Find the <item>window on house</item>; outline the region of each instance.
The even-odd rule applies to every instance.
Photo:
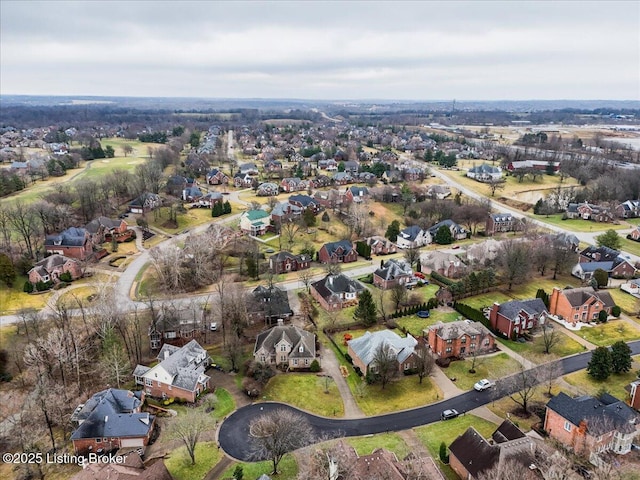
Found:
[[[296,359],[294,359],[293,362],[294,365],[298,365],[298,360]]]
[[[281,362],[286,362],[287,359],[286,355],[281,355],[280,360],[281,358]]]
[[[263,354],[260,358],[260,360],[263,364],[266,360],[266,358]]]
[[[452,342],[452,339],[448,339],[447,342],[449,344],[453,343]]]
[[[475,343],[471,343],[470,345],[470,349],[474,349],[475,347]]]
[[[446,348],[446,353],[451,353],[452,349],[453,348],[450,347]]]
[[[305,359],[305,365],[308,365],[309,364],[309,360],[307,359]]]
[[[102,439],[101,438],[97,438],[96,441],[96,443],[101,443],[102,441]]]
[[[564,429],[569,432],[571,431],[571,427],[572,427],[571,423],[567,421],[565,421],[564,424]]]
[[[286,345],[281,345],[280,350],[282,352],[286,352]]]
[[[466,344],[467,338],[465,337],[464,336],[461,340],[462,345],[463,344]]]
[[[302,346],[299,347],[299,352],[302,353],[304,352],[304,347]]]
[[[474,340],[475,340],[476,336],[477,335],[471,335],[471,339]]]
[[[577,320],[579,317],[578,313],[577,315],[576,313],[574,316],[574,320],[575,318]]]

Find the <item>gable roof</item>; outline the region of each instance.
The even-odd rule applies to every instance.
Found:
[[[47,235],[45,242],[45,246],[83,246],[87,240],[87,229],[75,227],[71,227],[56,235]]]
[[[468,171],[472,173],[483,174],[490,174],[501,173],[501,169],[500,168],[496,166],[492,166],[486,163],[483,163],[483,164],[475,166],[469,169]]]
[[[312,283],[313,288],[324,298],[326,299],[336,294],[351,292],[359,293],[365,289],[365,286],[360,282],[358,280],[352,279],[341,273],[334,275],[329,274],[322,279]]]
[[[255,221],[269,216],[269,213],[263,210],[259,209],[255,210],[249,210],[243,213],[242,215],[249,219],[251,221]]]
[[[429,327],[429,330],[436,330],[436,335],[445,340],[450,339],[456,339],[461,337],[464,335],[491,335],[490,331],[485,326],[478,322],[473,322],[469,320],[460,320],[462,321],[457,321],[445,323],[439,322]]]
[[[455,236],[457,234],[466,233],[466,229],[452,220],[451,219],[447,219],[437,223],[428,229],[428,232],[433,236],[435,236],[440,228],[444,226],[448,227],[452,232]]]
[[[284,261],[288,259],[304,262],[311,261],[311,259],[308,255],[304,254],[295,255],[287,251],[282,251],[275,254],[268,258],[276,262],[280,262]]]
[[[251,292],[250,297],[247,302],[247,308],[250,313],[263,312],[267,318],[289,316],[294,315],[290,306],[287,292],[275,286],[267,287],[260,285]]]
[[[56,267],[60,267],[69,261],[76,262],[75,260],[65,256],[58,254],[54,254],[47,257],[36,263],[32,269],[37,271],[40,276],[46,275],[53,271]]]
[[[420,259],[421,264],[434,270],[447,269],[452,264],[456,267],[464,268],[466,266],[462,260],[458,257],[456,255],[435,250],[436,251],[429,251],[421,254]]]
[[[410,333],[404,339],[391,330],[384,330],[372,333],[368,331],[361,337],[348,341],[348,344],[361,361],[366,365],[372,364],[377,350],[381,345],[385,345],[391,348],[400,363],[407,359],[413,353],[418,342]]]
[[[583,287],[581,288],[564,289],[561,292],[568,300],[572,307],[575,307],[583,305],[592,299],[601,301],[605,307],[612,307],[616,305],[610,293],[605,291],[597,291],[592,287]]]
[[[490,445],[474,427],[469,427],[465,432],[454,440],[449,446],[450,453],[455,456],[468,472],[475,478],[481,472],[492,467],[499,459],[500,453],[499,449]]]
[[[404,239],[408,241],[414,241],[423,231],[419,226],[415,225],[403,229],[400,233],[400,236]]]
[[[353,250],[353,244],[348,240],[341,240],[339,241],[327,243],[323,245],[329,255],[333,256],[336,251],[341,248],[347,253]]]
[[[399,259],[391,259],[384,263],[383,267],[376,270],[374,274],[386,280],[391,280],[399,277],[406,276],[413,276],[413,271],[410,265],[406,261]]]
[[[516,300],[511,301],[500,304],[498,311],[500,314],[512,321],[514,321],[519,313],[524,310],[527,314],[531,316],[543,314],[549,314],[544,303],[539,297],[535,299],[525,300],[524,301]]]
[[[612,249],[605,246],[600,246],[600,247],[591,245],[580,252],[580,255],[594,260],[601,261],[614,261],[621,253],[617,250]]]
[[[284,340],[292,346],[289,356],[291,358],[315,358],[315,334],[301,329],[293,325],[279,325],[261,333],[257,336],[254,351],[254,356],[261,348],[269,352],[274,351],[275,345]]]
[[[108,230],[119,228],[124,220],[116,219],[111,219],[107,217],[101,216],[86,224],[85,228],[88,232],[92,234],[97,233],[101,226]]]
[[[561,391],[547,403],[547,408],[554,411],[575,426],[579,426],[582,421],[586,423],[587,431],[595,437],[614,430],[623,433],[633,433],[640,420],[640,415],[623,402],[610,395],[603,395],[599,399],[591,396],[583,396],[572,398]]]
[[[201,347],[196,340],[192,340],[181,348],[165,343],[157,356],[161,363],[150,369],[151,370],[159,366],[173,376],[173,380],[172,385],[188,391],[194,391],[201,376],[204,376],[205,367],[202,363],[208,356],[207,351]]]
[[[307,207],[311,205],[315,205],[316,201],[311,197],[307,195],[299,194],[295,194],[297,195],[291,195],[289,198],[289,202],[295,202],[300,203],[303,207]]]

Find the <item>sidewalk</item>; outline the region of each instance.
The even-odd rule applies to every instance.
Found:
[[[340,370],[340,365],[332,349],[322,346],[321,363],[323,372],[331,376],[335,382],[343,401],[345,414],[345,418],[364,418],[365,416],[358,406],[348,385]]]

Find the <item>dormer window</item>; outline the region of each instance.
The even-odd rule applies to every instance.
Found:
[[[299,347],[299,352],[302,353],[304,352],[304,347],[302,346]]]

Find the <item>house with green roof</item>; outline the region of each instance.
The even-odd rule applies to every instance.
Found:
[[[269,213],[263,210],[249,210],[242,213],[240,217],[240,228],[243,233],[251,235],[262,235],[267,231],[271,224],[271,217]]]

